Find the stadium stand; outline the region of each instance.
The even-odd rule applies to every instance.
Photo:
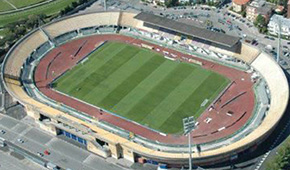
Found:
[[[233,46],[239,42],[239,38],[227,35],[220,33],[215,33],[211,31],[183,23],[168,19],[164,17],[157,16],[152,14],[142,12],[135,16],[134,18],[144,21],[144,25],[152,28],[161,27],[164,29],[176,31],[182,34],[194,37],[194,38],[202,40],[210,43],[214,43],[229,47]]]
[[[89,35],[93,34],[97,32],[97,30],[95,26],[91,27],[82,28],[78,31],[83,35]]]
[[[85,15],[81,15],[73,17],[69,17],[66,21],[62,22],[56,22],[47,26],[44,28],[49,35],[53,38],[54,38],[65,33],[80,29],[78,28],[82,28],[91,27],[99,25],[116,25],[118,24],[119,16],[119,12],[111,12],[109,13],[93,13]]]
[[[42,44],[46,42],[48,39],[38,28],[37,30],[33,32],[27,36],[22,39],[20,44],[18,44],[12,49],[14,49],[11,55],[12,56],[10,60],[6,63],[5,72],[5,74],[7,74],[19,77],[20,75],[20,69],[28,56],[30,56],[30,54]]]
[[[267,93],[266,84],[263,80],[258,87],[257,85],[257,89],[258,95],[256,95],[260,97],[260,102],[264,105],[268,105],[269,101],[269,97]]]
[[[64,128],[62,123],[71,124],[76,130],[79,124],[90,128],[91,132],[90,136],[83,135],[81,138],[87,140],[87,149],[95,153],[106,157],[110,155],[118,159],[121,151],[124,158],[133,162],[139,157],[145,157],[149,159],[172,164],[187,164],[188,154],[183,154],[187,150],[187,146],[175,145],[167,145],[137,136],[132,139],[129,138],[129,133],[117,127],[111,126],[106,126],[101,122],[91,117],[85,116],[78,112],[47,98],[34,87],[34,84],[25,85],[24,81],[19,79],[22,72],[28,70],[32,69],[32,67],[25,67],[31,63],[24,64],[31,55],[35,59],[41,58],[46,51],[54,46],[48,42],[49,38],[43,32],[37,29],[20,40],[8,53],[3,63],[2,76],[6,90],[25,107],[29,115],[35,118],[40,124],[42,128],[56,135],[57,133],[57,128]],[[191,45],[183,46],[183,49],[188,48],[193,48],[187,51],[203,53],[199,58],[209,54],[208,58],[213,58],[225,61],[230,60],[241,60],[246,63],[261,75],[260,77],[266,81],[257,88],[261,95],[261,107],[259,103],[253,123],[244,128],[232,138],[218,141],[202,146],[202,150],[198,152],[195,146],[193,155],[195,162],[200,164],[207,163],[214,163],[223,160],[229,159],[237,153],[248,149],[264,140],[271,132],[275,127],[281,118],[286,108],[288,102],[289,90],[286,78],[281,68],[265,53],[258,50],[251,46],[240,43],[234,39],[222,45],[236,45],[238,42],[239,51],[235,52],[224,49],[220,46],[212,46],[209,44],[202,44],[202,41],[192,41]],[[94,13],[78,15],[64,18],[44,26],[43,28],[48,35],[55,40],[58,44],[80,35],[79,33],[86,35],[96,33],[96,29],[103,28],[99,26],[106,26],[110,32],[115,30],[114,26],[118,25],[129,28],[124,29],[120,32],[128,35],[145,37],[153,42],[163,42],[172,41],[171,38],[163,37],[170,33],[152,27],[148,27],[139,19],[146,20],[142,17],[136,17],[136,14],[123,12],[105,12],[103,13]],[[101,140],[107,143],[110,153],[105,149],[102,150],[98,144],[94,144],[95,139]],[[42,114],[50,118],[50,122],[46,122],[38,121]],[[27,74],[32,73],[28,71],[24,77],[32,76]],[[268,98],[270,104],[266,106]],[[181,46],[175,45],[176,49]],[[270,94],[267,94],[268,87]]]
[[[133,16],[137,15],[133,13],[121,12],[120,11],[120,15],[119,19],[118,24],[119,25],[127,27],[131,27],[135,28],[138,24],[139,21],[133,18],[135,17]]]
[[[225,50],[220,48],[215,48],[217,47],[210,46],[209,49],[210,50],[220,53],[225,54],[229,56],[232,56],[245,62],[250,63],[259,55],[260,51],[257,49],[247,44],[243,44],[245,43],[241,44],[241,49],[240,47],[239,51],[234,52]]]
[[[262,52],[253,62],[252,65],[264,78],[267,83],[271,96],[270,103],[270,107],[269,109],[267,118],[265,120],[261,125],[260,129],[265,128],[264,134],[266,131],[272,129],[275,124],[275,122],[278,122],[282,115],[285,110],[285,104],[286,106],[288,101],[289,91],[287,81],[283,71],[277,64],[272,64],[276,62],[265,53]]]
[[[40,46],[34,51],[32,52],[31,56],[33,59],[37,59],[45,54],[47,54],[45,53],[53,47],[53,45],[48,41],[44,43]]]
[[[57,36],[57,37],[54,38],[54,42],[58,45],[65,43],[65,42],[74,38],[78,36],[78,32],[75,30],[68,32]]]

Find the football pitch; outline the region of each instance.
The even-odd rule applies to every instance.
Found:
[[[197,65],[173,61],[166,59],[160,54],[150,50],[118,42],[108,42],[92,53],[87,60],[68,71],[54,82],[55,89],[70,96],[102,108],[120,116],[164,133],[171,134],[179,134],[183,132],[182,118],[193,116],[197,118],[228,84],[230,80],[223,76],[209,70],[204,69]]]

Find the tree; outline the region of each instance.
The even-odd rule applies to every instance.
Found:
[[[73,8],[76,8],[79,4],[76,2],[72,2],[72,4],[71,4]]]
[[[288,138],[282,145],[282,146],[278,149],[277,154],[273,159],[268,162],[267,163],[266,170],[284,170],[289,169],[290,165],[290,138]]]
[[[259,29],[260,33],[264,34],[268,32],[266,31],[268,31],[266,26],[263,27]]]
[[[15,23],[10,23],[6,25],[6,27],[9,31],[14,32],[14,30],[17,25],[16,21]]]
[[[64,9],[65,13],[71,12],[69,11],[73,10],[73,7],[72,6],[68,6]]]
[[[241,13],[242,17],[245,18],[246,16],[246,10],[243,10]]]
[[[15,33],[9,32],[5,35],[4,41],[5,40],[7,43],[12,42],[17,39],[17,35]]]
[[[254,22],[255,27],[257,27],[260,33],[266,33],[267,31],[267,24],[266,20],[263,16],[259,14],[256,18],[256,20]]]
[[[165,3],[165,5],[167,8],[170,7],[177,6],[178,4],[178,0],[167,0]]]
[[[4,47],[6,43],[4,39],[0,39],[0,47],[3,47]],[[1,49],[2,48],[0,48],[0,49]]]
[[[79,0],[79,4],[82,4],[88,2],[88,0]]]
[[[15,34],[18,35],[24,35],[26,32],[26,28],[24,26],[20,26],[15,29]]]
[[[27,22],[27,18],[23,18],[19,19],[16,23],[15,21],[15,24],[20,25],[22,25],[26,23]]]
[[[26,27],[29,28],[33,28],[38,25],[39,21],[39,17],[36,15],[31,15],[28,17],[28,21],[26,23]]]
[[[263,16],[259,14],[256,18],[255,22],[254,20],[254,25],[257,26],[262,26],[266,25],[266,21],[264,17]]]

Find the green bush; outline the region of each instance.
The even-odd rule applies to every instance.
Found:
[[[278,150],[276,156],[266,164],[266,170],[283,170],[290,169],[290,138],[287,138],[286,140]]]

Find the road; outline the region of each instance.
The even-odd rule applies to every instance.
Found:
[[[31,152],[36,154],[37,152],[44,153],[45,150],[49,150],[51,154],[49,155],[44,155],[43,158],[58,165],[62,167],[69,168],[75,170],[84,170],[82,169],[91,170],[113,170],[128,169],[117,165],[118,162],[112,158],[106,159],[101,158],[96,155],[89,152],[88,151],[69,142],[61,139],[53,135],[40,130],[38,126],[33,121],[30,117],[26,117],[21,120],[17,120],[5,115],[0,114],[0,129],[5,131],[4,135],[0,133],[0,137],[1,137]],[[19,142],[19,139],[23,140],[23,143]]]
[[[47,168],[42,167],[39,165],[26,159],[23,157],[13,152],[10,152],[6,147],[0,149],[0,169],[3,170],[44,170]]]

